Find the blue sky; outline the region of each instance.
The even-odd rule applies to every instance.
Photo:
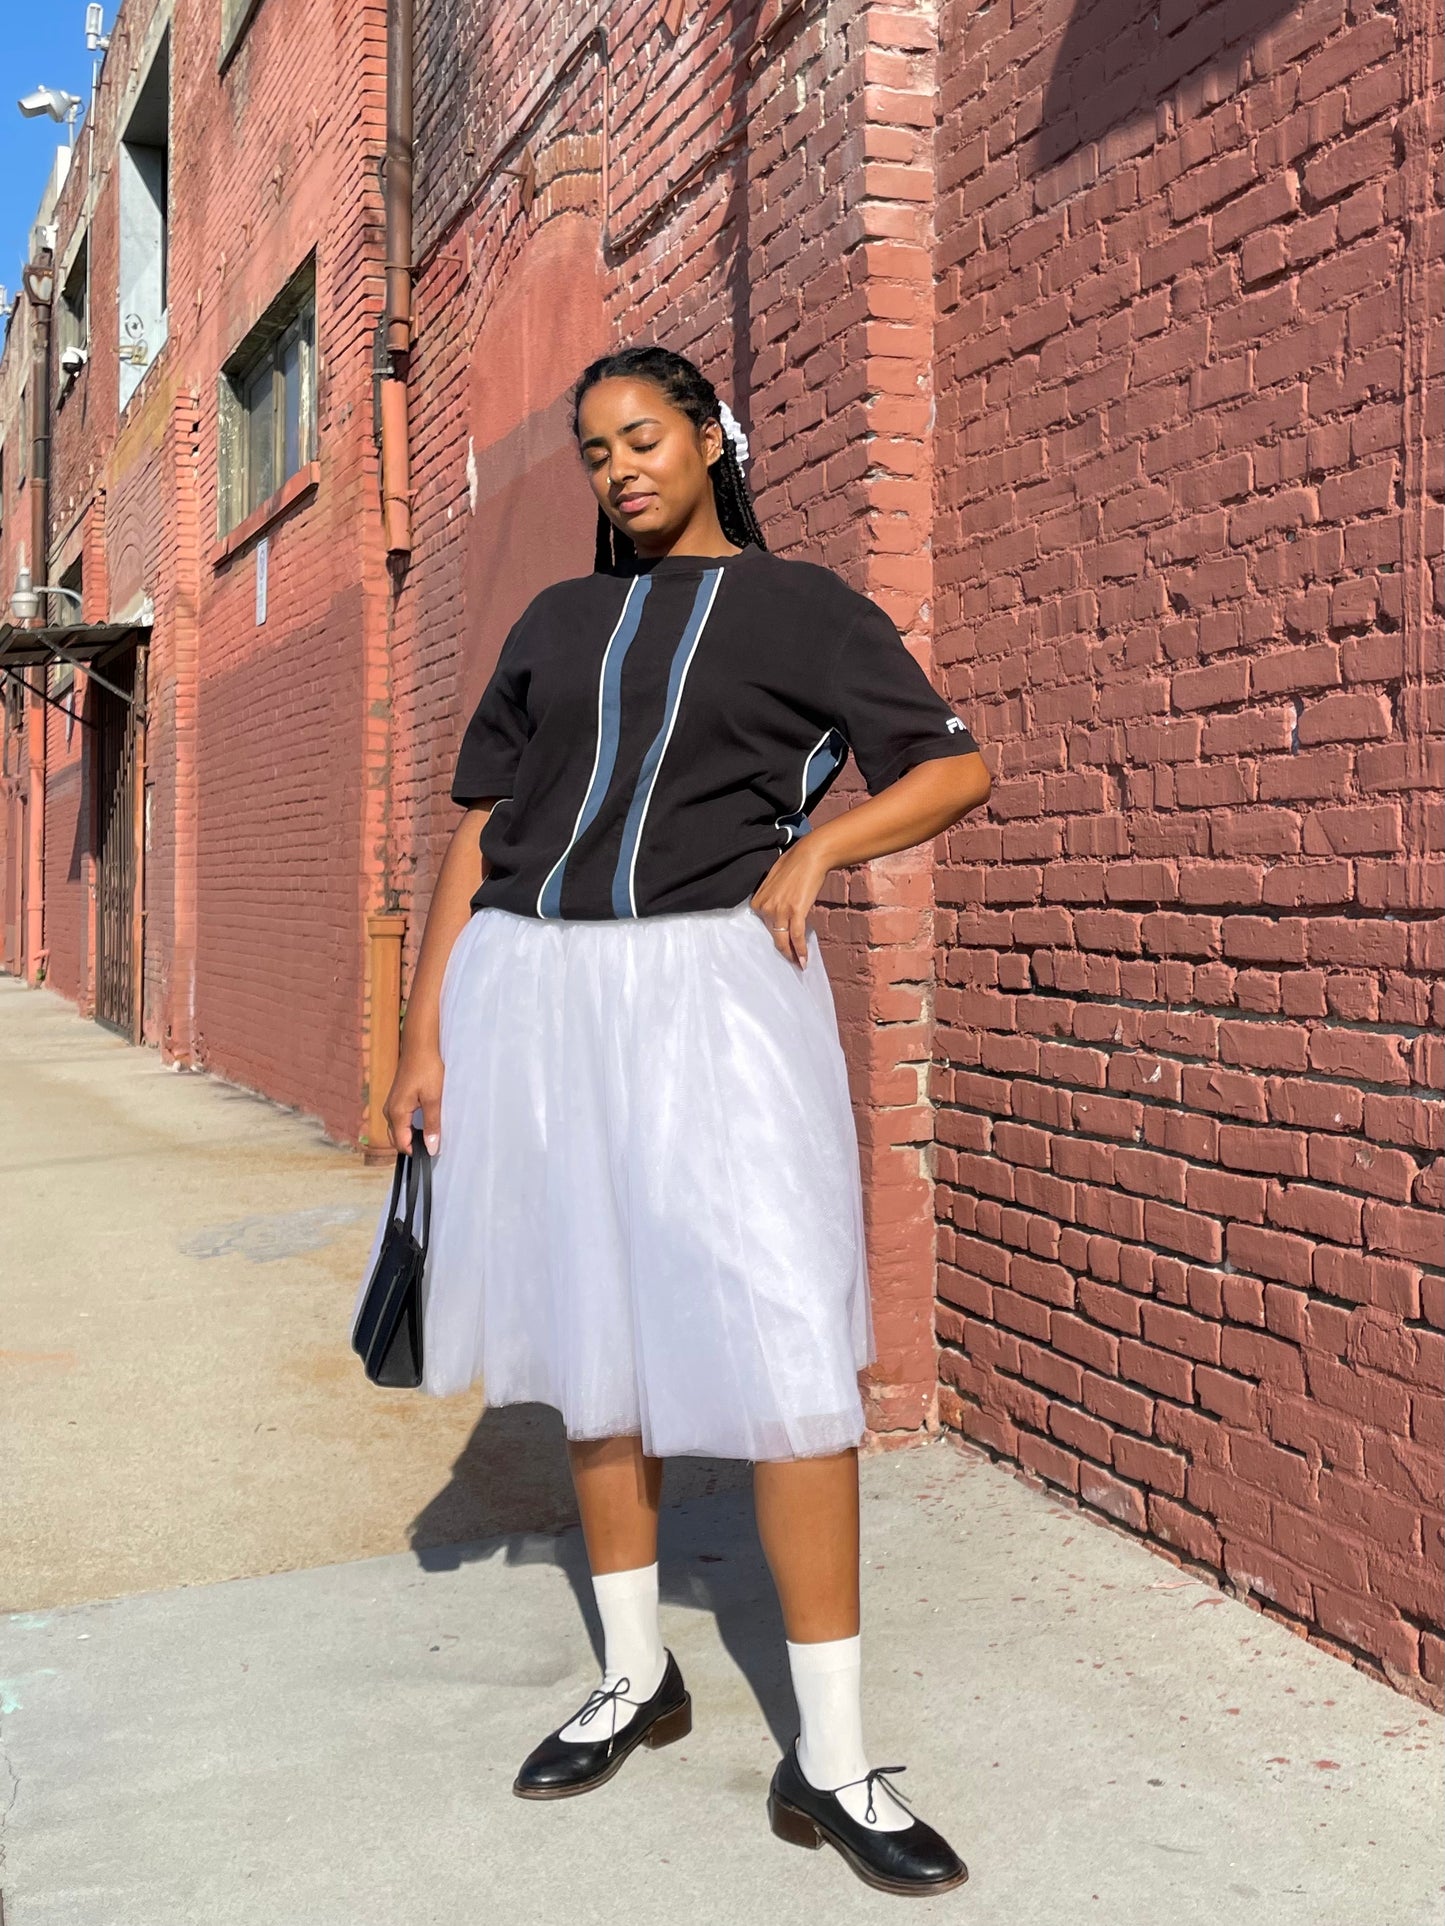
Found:
[[[84,33],[86,0],[0,0],[0,211],[0,281],[12,298],[18,287],[29,227],[34,219],[56,147],[64,143],[66,130],[48,117],[30,119],[21,115],[15,101],[41,84],[64,89],[89,102],[93,57],[86,49]],[[116,0],[106,0],[105,27],[108,31],[116,9]]]

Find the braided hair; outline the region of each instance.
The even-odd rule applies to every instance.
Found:
[[[625,347],[590,362],[572,389],[572,429],[575,440],[580,434],[580,404],[587,391],[600,380],[616,376],[650,380],[700,429],[707,421],[721,421],[720,400],[712,383],[689,358],[656,344]],[[724,538],[740,547],[750,544],[767,547],[731,437],[724,431],[721,456],[709,467],[718,519]],[[599,502],[593,572],[634,574],[638,551],[628,534],[615,526]]]

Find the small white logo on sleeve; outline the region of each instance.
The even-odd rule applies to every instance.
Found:
[[[949,718],[945,728],[949,732],[960,731],[964,730],[965,725],[961,718],[954,716]]]

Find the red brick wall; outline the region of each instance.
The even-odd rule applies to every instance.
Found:
[[[1253,17],[1226,6],[1143,8],[1160,39],[1132,39],[1129,7],[946,8],[938,205],[937,653],[947,688],[974,722],[998,777],[988,818],[951,833],[937,880],[942,950],[935,1042],[941,1363],[946,1421],[1128,1527],[1215,1568],[1272,1612],[1426,1697],[1441,1685],[1441,1370],[1439,1023],[1440,433],[1439,59],[1433,8],[1312,0]]]
[[[377,161],[384,145],[384,9],[376,0],[340,13],[318,0],[259,8],[220,83],[215,73],[220,11],[205,0],[188,0],[177,33],[189,50],[177,79],[175,114],[184,132],[175,172],[195,185],[178,203],[172,350],[196,398],[194,509],[198,535],[194,772],[195,1054],[209,1066],[319,1116],[337,1135],[354,1139],[361,1110],[365,928],[374,857],[362,847],[367,662],[384,638],[385,566],[380,550],[371,408],[371,335],[382,304]],[[256,625],[254,544],[222,562],[210,553],[217,527],[217,370],[313,246],[317,252],[318,438],[321,479],[315,495],[271,526],[268,619]]]
[[[46,985],[78,1003],[85,1003],[88,992],[89,955],[86,907],[89,797],[82,755],[83,727],[52,706],[46,706],[46,816],[44,854]]]
[[[82,226],[89,230],[91,360],[54,414],[51,533],[55,566],[85,546],[87,615],[104,619],[151,597],[144,1035],[170,1059],[202,1064],[318,1116],[338,1138],[356,1139],[366,1091],[365,915],[385,902],[379,795],[387,773],[385,682],[389,588],[380,538],[372,412],[372,337],[382,298],[380,158],[384,148],[385,0],[338,12],[320,0],[267,0],[219,73],[220,10],[212,0],[178,0],[171,14],[169,335],[123,415],[118,408],[116,140],[164,23],[155,0],[127,0],[114,21],[97,97],[56,215],[59,264]],[[313,246],[317,252],[320,486],[271,526],[271,603],[265,627],[255,623],[254,546],[217,557],[217,379],[223,362]],[[79,741],[64,750],[64,719],[52,718],[45,826],[45,919],[51,983],[86,1006],[91,862],[85,845]]]
[[[28,486],[20,477],[31,469],[28,429],[22,399],[31,359],[30,312],[28,303],[20,299],[7,322],[0,318],[4,346],[0,350],[0,446],[4,450],[3,475],[0,479],[0,583],[14,584],[18,564],[31,553]],[[26,861],[25,801],[30,787],[27,733],[23,720],[15,730],[0,718],[0,967],[19,972],[24,962],[25,935],[20,914]]]
[[[376,664],[385,657],[388,588],[379,535],[371,388],[372,333],[381,305],[380,191],[375,168],[384,146],[384,5],[378,0],[340,16],[320,0],[276,0],[259,10],[223,73],[218,74],[220,11],[211,0],[178,0],[171,22],[169,337],[122,415],[116,378],[117,132],[156,42],[157,8],[131,0],[116,19],[97,102],[95,167],[81,154],[57,213],[61,259],[79,222],[89,222],[92,359],[55,416],[52,515],[53,539],[74,541],[94,521],[105,530],[96,570],[87,553],[87,613],[100,619],[148,592],[156,610],[150,653],[144,1034],[169,1058],[202,1064],[317,1116],[341,1139],[355,1140],[364,1096],[365,913],[378,906],[380,855],[368,838]],[[313,246],[317,251],[319,487],[270,527],[270,603],[265,626],[255,623],[255,545],[217,556],[217,383],[221,365]],[[79,998],[84,980],[84,904],[65,762],[52,776],[46,822],[47,928],[55,987]]]
[[[105,82],[77,138],[76,152],[55,210],[55,331],[51,351],[57,353],[59,300],[77,236],[84,232],[89,256],[89,360],[72,380],[64,383],[53,359],[51,385],[49,558],[47,579],[56,581],[77,558],[82,558],[85,620],[104,623],[132,598],[112,599],[112,589],[129,575],[151,587],[165,495],[156,421],[170,367],[163,353],[123,420],[118,413],[118,200],[116,178],[102,159],[113,151],[119,115],[128,111],[131,84],[141,78],[158,34],[159,10],[152,0],[134,0],[114,24]],[[92,736],[77,723],[67,747],[65,717],[49,712],[45,813],[45,942],[48,955],[47,983],[89,1015],[95,1010],[96,810]],[[84,673],[77,675],[76,703],[88,715]],[[113,571],[109,543],[117,540],[119,571]],[[142,552],[132,562],[128,550],[137,544]]]
[[[934,576],[930,546],[933,395],[930,366],[932,130],[937,79],[935,29],[929,9],[856,7],[804,18],[764,44],[748,103],[748,282],[756,498],[771,547],[830,565],[889,612],[927,667],[930,662]],[[929,1087],[934,956],[930,850],[922,847],[831,879],[819,922],[849,1063],[858,1124],[869,1233],[869,1266],[879,1355],[865,1389],[874,1437],[905,1440],[937,1424]],[[851,769],[834,807],[860,800],[863,788]]]
[[[885,603],[927,660],[930,568],[915,531],[928,512],[928,234],[908,168],[867,168],[873,158],[931,165],[932,32],[904,13],[797,21],[759,42],[756,18],[686,17],[674,43],[651,5],[609,20],[609,90],[585,17],[513,11],[480,24],[467,6],[423,8],[418,56],[418,334],[411,383],[418,549],[396,616],[394,884],[408,914],[407,977],[436,871],[456,814],[444,798],[461,729],[512,618],[545,581],[591,569],[596,510],[572,442],[565,392],[590,357],[626,341],[656,339],[689,355],[708,371],[751,435],[751,483],[771,548],[827,562]],[[880,1435],[937,1422],[927,1061],[933,955],[928,853],[914,852],[842,880],[819,919],[850,1059],[866,1175],[879,1359],[869,1391],[870,1418]],[[498,169],[517,164],[525,140],[538,164],[538,198],[524,215],[516,182]]]

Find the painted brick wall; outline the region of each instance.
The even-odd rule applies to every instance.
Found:
[[[23,397],[31,360],[30,310],[26,302],[18,300],[4,325],[4,339],[0,354],[0,553],[0,583],[14,583],[18,564],[29,559],[31,547],[27,476],[32,465]],[[25,951],[20,915],[26,859],[25,807],[30,785],[28,742],[22,714],[18,728],[0,722],[0,920],[0,966],[19,970]]]
[[[828,564],[887,609],[926,667],[930,662],[933,561],[926,535],[931,519],[931,221],[936,27],[929,7],[849,7],[808,14],[765,44],[749,98],[748,286],[753,354],[754,491],[771,546]],[[877,1357],[864,1396],[875,1441],[906,1440],[936,1426],[938,1394],[933,1335],[930,1056],[934,963],[930,851],[925,847],[831,878],[818,921],[850,1067],[863,1168]],[[852,769],[830,804],[844,807],[865,794]]]
[[[1438,1703],[1441,1681],[1441,1283],[1440,948],[1440,86],[1436,10],[1418,4],[1314,0],[1295,8],[948,5],[938,147],[936,649],[947,688],[976,724],[998,778],[988,819],[947,837],[935,1043],[941,1365],[946,1421],[1124,1525],[1213,1568],[1275,1615]]]
[[[339,1136],[355,1138],[363,1089],[364,914],[373,885],[363,844],[367,676],[372,655],[384,646],[386,576],[380,542],[371,418],[371,337],[381,306],[380,193],[375,169],[384,145],[384,8],[376,1],[339,12],[318,0],[260,7],[226,72],[216,78],[220,11],[205,0],[183,0],[175,112],[186,133],[178,169],[190,182],[175,259],[181,336],[171,344],[196,401],[194,508],[199,549],[195,705],[195,1054],[214,1069],[318,1115]],[[267,622],[256,624],[254,543],[223,562],[210,552],[216,529],[218,368],[314,246],[317,258],[319,488],[271,527]]]
[[[371,412],[371,336],[381,305],[380,191],[376,171],[384,136],[384,8],[378,0],[341,18],[317,0],[275,0],[258,10],[229,65],[218,73],[220,11],[209,0],[128,0],[115,21],[95,111],[95,165],[84,148],[57,210],[59,260],[85,225],[91,250],[91,360],[55,415],[51,550],[57,567],[87,540],[87,612],[101,618],[150,595],[156,612],[150,655],[144,1034],[168,1059],[198,1063],[316,1115],[340,1138],[354,1141],[364,1101],[366,910],[376,907],[378,853],[367,848],[376,665],[385,658],[387,583],[380,543]],[[225,558],[217,554],[217,384],[221,365],[313,246],[317,250],[319,487],[269,527],[271,594],[266,624],[256,622],[254,543]],[[123,414],[118,407],[116,277],[118,216],[115,141],[168,18],[171,36],[169,336]],[[55,985],[84,1003],[86,863],[77,829],[80,788],[62,754],[64,719],[53,719],[46,824],[46,922]]]
[[[595,508],[572,443],[565,391],[590,357],[624,341],[655,338],[690,355],[711,374],[751,435],[753,492],[772,548],[825,561],[885,604],[927,661],[930,566],[916,530],[928,517],[929,218],[934,28],[926,16],[830,9],[770,28],[753,17],[685,16],[674,40],[651,5],[609,18],[607,73],[589,13],[489,13],[431,2],[419,9],[417,346],[411,380],[418,550],[396,617],[393,876],[408,917],[407,976],[436,869],[456,815],[444,796],[461,729],[512,618],[544,582],[591,569]],[[866,1174],[879,1361],[868,1391],[874,1432],[906,1438],[936,1421],[928,1054],[933,950],[928,852],[914,852],[841,880],[819,919],[849,1055]],[[538,197],[525,216],[513,176],[526,142],[538,166]]]
[[[76,154],[55,208],[57,289],[64,285],[76,243],[83,235],[89,253],[89,358],[74,380],[64,382],[57,364],[52,369],[48,580],[56,581],[79,559],[83,565],[84,616],[88,621],[106,621],[137,599],[113,599],[112,589],[129,581],[154,587],[166,487],[154,417],[170,370],[163,352],[122,420],[118,410],[118,216],[116,175],[106,162],[164,23],[167,11],[154,0],[133,0],[114,22],[104,81],[77,137]],[[47,722],[44,925],[48,983],[90,1016],[96,1000],[97,872],[94,853],[97,804],[85,731],[52,709]],[[87,713],[84,674],[77,676],[75,700],[82,714]],[[111,541],[119,550],[112,568]]]

